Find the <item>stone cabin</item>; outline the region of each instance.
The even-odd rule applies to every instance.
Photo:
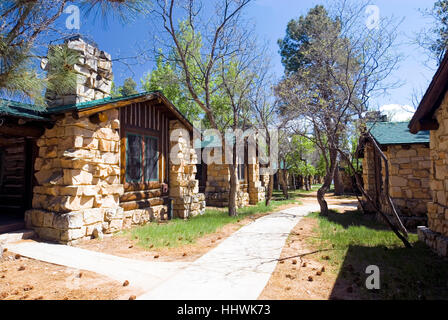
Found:
[[[429,142],[429,132],[425,131],[420,132],[416,135],[409,133],[408,122],[367,122],[367,128],[388,160],[389,180],[389,194],[406,228],[413,229],[420,225],[426,225],[426,205],[431,200],[430,189],[430,172],[431,168]],[[363,147],[362,163],[364,188],[374,201],[381,204],[384,212],[392,214],[390,207],[387,202],[384,191],[385,180],[385,172],[384,163],[370,141],[359,141]]]
[[[80,53],[80,62],[74,66],[79,74],[76,90],[69,95],[59,97],[47,91],[47,97],[52,102],[46,109],[22,103],[0,100],[0,228],[22,221],[28,229],[33,229],[40,238],[68,244],[103,233],[110,233],[158,219],[185,218],[203,213],[205,209],[205,196],[199,192],[199,184],[196,178],[196,154],[191,142],[194,126],[159,92],[151,92],[116,98],[109,97],[112,77],[111,56],[78,37],[66,40],[66,45]]]
[[[204,190],[207,206],[222,207],[227,207],[229,202],[230,182],[230,174],[229,165],[225,163],[224,149],[222,152],[222,164],[211,163],[206,165],[203,160],[198,169],[198,178],[200,182],[200,189]],[[255,205],[264,200],[266,188],[262,183],[264,175],[260,175],[260,164],[257,154],[253,159],[249,159],[249,152],[245,147],[244,159],[238,166],[238,181],[237,204],[239,208],[251,205]],[[219,138],[212,136],[199,143],[197,140],[195,143],[195,148],[204,155],[209,155],[213,157],[215,152],[218,148],[222,150],[222,143]]]
[[[427,205],[428,228],[423,226],[418,228],[419,239],[423,241],[441,256],[448,256],[448,98],[447,94],[448,88],[448,55],[446,55],[443,60],[413,117],[409,124],[409,128],[412,133],[418,134],[425,130],[430,130],[430,193],[431,197]]]

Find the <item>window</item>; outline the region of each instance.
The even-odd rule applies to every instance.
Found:
[[[245,164],[238,164],[237,166],[238,176],[238,180],[242,181],[245,180]]]
[[[140,182],[157,181],[159,177],[158,168],[159,170],[158,160],[159,156],[158,149],[158,139],[155,137],[145,136],[137,134],[131,134],[127,134],[126,163],[126,180],[129,182]]]
[[[145,137],[145,158],[144,173],[144,177],[145,181],[157,181],[159,177],[158,176],[158,156],[159,158],[158,149],[158,139],[153,137]]]
[[[239,158],[238,161],[239,162],[244,162],[242,163],[237,163],[237,167],[238,179],[240,181],[245,181],[246,165],[248,162],[248,151],[247,140],[245,140],[244,143],[244,155],[243,159]]]

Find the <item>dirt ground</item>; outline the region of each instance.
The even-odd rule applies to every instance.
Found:
[[[194,243],[176,247],[148,248],[143,248],[137,245],[138,241],[121,235],[116,235],[99,240],[99,239],[84,241],[75,246],[85,249],[134,259],[167,262],[174,262],[172,261],[185,262],[194,261],[216,246],[239,229],[257,219],[268,214],[264,214],[259,214],[244,218],[233,224],[228,224],[218,230],[214,233],[206,235],[198,239]],[[298,205],[292,204],[277,207],[275,211],[280,211]]]
[[[328,300],[331,296],[341,300],[358,299],[355,292],[347,292],[346,288],[351,285],[338,282],[337,287],[334,287],[337,276],[328,260],[330,258],[323,252],[316,252],[316,248],[313,248],[309,241],[312,237],[317,237],[317,220],[305,217],[295,226],[290,235],[281,254],[279,261],[268,283],[258,299],[265,300]],[[343,198],[326,195],[327,204],[342,205],[340,206],[351,204],[355,198]],[[304,204],[316,202],[314,192],[301,200]],[[354,208],[347,207],[348,211]]]
[[[343,284],[333,287],[337,277],[337,273],[332,271],[332,267],[327,259],[330,258],[323,252],[317,252],[307,241],[311,238],[316,236],[317,220],[309,218],[303,218],[296,226],[291,233],[281,254],[278,264],[269,281],[259,298],[262,300],[327,300],[336,294],[339,300],[358,299],[353,293],[349,293],[345,290],[349,285],[344,286]]]
[[[0,262],[0,300],[101,300],[128,299],[133,295],[140,294],[132,288],[123,286],[123,284],[92,272],[82,271],[22,257],[11,252],[5,251]]]

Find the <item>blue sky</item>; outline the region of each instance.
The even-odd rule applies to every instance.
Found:
[[[391,77],[404,83],[400,88],[390,91],[388,95],[377,97],[372,100],[373,107],[382,107],[382,110],[394,112],[399,109],[400,114],[396,116],[396,120],[404,120],[413,114],[402,112],[402,106],[412,106],[412,95],[414,91],[424,93],[435,71],[435,65],[427,66],[427,57],[424,51],[412,43],[419,31],[428,25],[429,21],[423,18],[419,10],[432,7],[434,2],[430,0],[378,0],[371,2],[379,7],[381,16],[393,16],[398,20],[404,19],[399,31],[400,52],[406,57],[400,67]],[[283,69],[278,51],[277,40],[283,38],[288,21],[306,13],[309,9],[317,4],[325,4],[325,1],[305,0],[258,0],[247,9],[247,16],[254,19],[259,37],[267,41],[273,58],[274,70],[279,78],[283,73]],[[96,42],[101,49],[111,53],[113,57],[120,57],[133,56],[137,47],[147,45],[151,39],[150,32],[153,26],[149,21],[150,17],[141,17],[134,22],[123,25],[110,20],[107,26],[99,19],[82,19],[80,32],[87,34]],[[133,76],[138,83],[143,74],[151,70],[153,65],[151,61],[132,66],[132,73],[124,65],[114,64],[115,81],[119,86],[126,77]],[[413,108],[403,107],[409,109]]]

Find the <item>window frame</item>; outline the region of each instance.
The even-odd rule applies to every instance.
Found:
[[[146,179],[146,171],[143,172],[143,182],[150,182],[159,181],[160,179],[160,166],[159,159],[160,155],[159,144],[159,138],[155,136],[147,135],[143,135],[144,139],[143,138],[144,148],[144,168],[146,168],[148,159],[147,158],[147,151],[146,140],[148,139],[156,142],[156,157],[155,155],[156,162],[154,166],[156,169],[156,177],[152,179]]]
[[[159,137],[154,135],[137,132],[129,131],[125,132],[126,142],[125,158],[126,163],[125,170],[125,182],[130,183],[139,183],[156,182],[160,180],[160,150]],[[139,180],[135,179],[131,179],[128,174],[129,154],[129,136],[135,136],[140,138],[141,146],[139,158],[140,158],[139,174],[140,178]],[[155,141],[156,143],[156,162],[154,166],[156,169],[156,177],[151,179],[146,179],[146,175],[147,159],[148,152],[146,143],[148,139],[152,142]]]
[[[246,164],[244,163],[240,164],[237,164],[237,175],[239,182],[246,181]],[[242,172],[242,177],[240,177],[240,175]]]

